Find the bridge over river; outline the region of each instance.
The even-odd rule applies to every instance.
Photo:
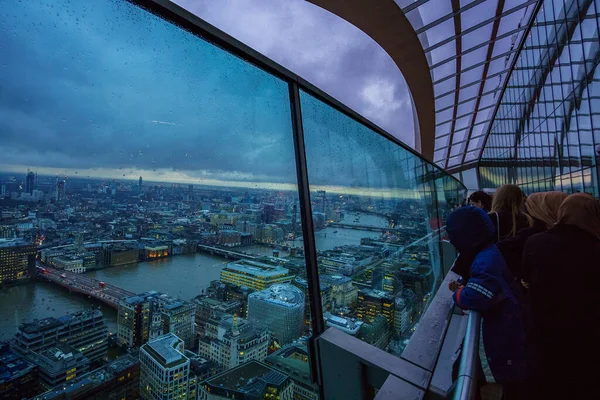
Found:
[[[121,299],[134,295],[136,294],[89,277],[82,274],[78,274],[62,270],[58,270],[44,265],[38,262],[37,267],[37,279],[42,280],[56,284],[65,288],[72,292],[79,293],[93,298],[100,301],[116,310]]]

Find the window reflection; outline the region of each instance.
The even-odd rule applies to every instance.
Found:
[[[440,274],[439,230],[447,213],[461,201],[462,187],[452,186],[454,178],[436,180],[434,170],[410,152],[396,145],[330,106],[307,93],[301,91],[301,102],[316,243],[321,284],[330,285],[333,292],[359,292],[344,299],[322,297],[323,307],[331,311],[325,314],[326,325],[337,327],[393,354],[400,355],[439,284]],[[436,200],[436,189],[441,196]],[[439,200],[439,209],[434,208]]]

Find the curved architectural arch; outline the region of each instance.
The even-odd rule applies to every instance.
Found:
[[[423,157],[429,160],[433,161],[435,138],[435,107],[433,85],[428,62],[421,43],[411,24],[403,12],[393,0],[379,0],[375,2],[360,0],[306,0],[342,18],[364,32],[382,47],[394,61],[403,75],[410,91],[415,117],[415,149],[421,153]]]

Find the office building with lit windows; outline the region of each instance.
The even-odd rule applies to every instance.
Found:
[[[232,262],[222,269],[220,276],[221,282],[230,283],[242,287],[246,287],[258,291],[263,290],[275,284],[282,283],[289,283],[294,277],[287,269],[279,266],[267,264],[249,260],[239,260],[241,261]]]
[[[139,385],[140,363],[138,358],[128,354],[119,357],[108,365],[98,368],[87,373],[80,374],[70,380],[56,386],[47,391],[36,396],[30,396],[34,400],[94,400],[117,399],[134,400],[139,398]]]
[[[304,328],[304,293],[299,289],[289,284],[282,284],[278,285],[274,285],[264,290],[250,294],[248,298],[248,320],[265,327],[272,333],[274,339],[281,345],[289,343],[300,337]]]
[[[320,275],[320,282],[330,285],[332,289],[331,293],[332,307],[334,309],[340,307],[355,307],[358,297],[358,288],[352,283],[352,279],[348,277],[340,275]]]
[[[265,360],[265,364],[269,365],[283,373],[289,375],[294,384],[294,400],[319,400],[318,387],[312,381],[310,376],[309,357],[306,345],[298,343],[294,343],[285,346],[268,356]]]
[[[33,243],[29,243],[23,240],[18,239],[12,240],[6,240],[0,239],[0,286],[27,281],[35,275],[35,269],[36,247]]]
[[[87,373],[90,369],[90,362],[81,352],[66,344],[57,344],[43,350],[30,352],[26,358],[39,367],[39,377],[47,389],[59,384],[68,382],[83,374]]]
[[[364,322],[371,323],[376,316],[381,315],[385,317],[389,323],[393,324],[395,305],[395,298],[388,292],[371,289],[362,289],[358,295],[357,311],[356,312],[357,317]]]
[[[141,366],[140,369],[140,398],[146,400],[160,399],[169,400],[184,399],[188,398],[189,382],[190,361],[184,354],[184,344],[182,340],[172,333],[168,333],[143,345],[140,349],[139,357]]]
[[[224,315],[224,316],[212,318],[207,322],[205,329],[205,334],[199,339],[198,352],[200,356],[215,362],[224,370],[232,368],[250,360],[254,360],[263,361],[267,355],[268,347],[270,339],[270,335],[266,328],[247,320],[230,315]]]
[[[148,341],[150,324],[150,302],[145,296],[137,295],[122,299],[118,305],[117,330],[117,340],[119,344],[129,347],[139,347]]]
[[[12,342],[13,346],[17,351],[26,356],[31,352],[39,352],[61,343],[67,344],[79,351],[92,363],[99,362],[105,358],[108,348],[108,330],[102,312],[97,309],[88,309],[56,318],[50,317],[37,321],[21,324]]]
[[[118,305],[117,338],[118,342],[129,347],[139,347],[150,339],[166,333],[173,333],[184,341],[186,349],[190,349],[194,347],[196,304],[176,298],[154,291],[150,291],[122,299]]]

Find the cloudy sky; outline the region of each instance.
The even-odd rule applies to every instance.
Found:
[[[37,2],[7,1],[0,19],[0,62],[0,170],[24,172],[28,167],[41,173],[115,178],[156,180],[258,187],[289,188],[295,180],[287,84],[123,1],[73,2],[66,0],[45,0]],[[405,82],[392,61],[374,42],[355,28],[320,9],[301,0],[226,0],[214,1],[178,0],[179,4],[310,81],[409,144],[413,143],[412,119]],[[343,119],[334,127],[330,110],[318,103],[313,109],[306,138],[314,184],[349,186],[405,186],[398,173],[376,173],[394,160],[406,159],[406,153],[381,156],[387,144],[376,139],[356,151],[369,132]],[[355,147],[337,145],[344,139]],[[356,154],[349,158],[352,147]]]

